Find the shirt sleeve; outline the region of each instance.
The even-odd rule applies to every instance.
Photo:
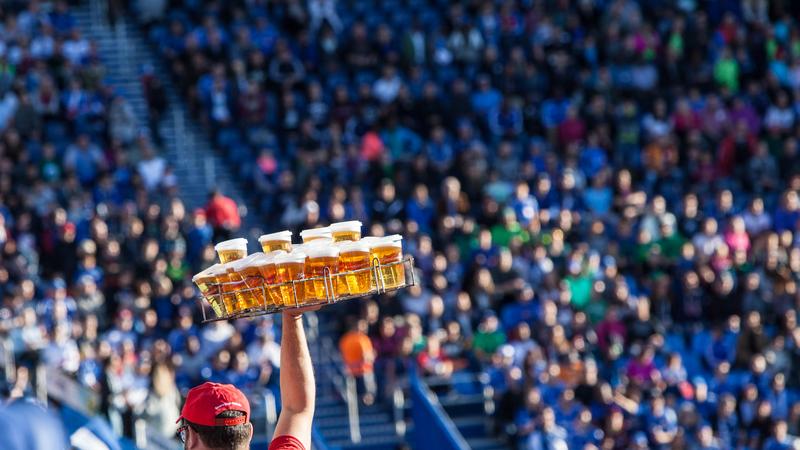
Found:
[[[269,450],[306,450],[302,444],[299,440],[294,437],[290,435],[283,435],[274,438],[270,444]]]

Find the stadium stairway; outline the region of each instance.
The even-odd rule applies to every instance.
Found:
[[[436,392],[440,404],[467,443],[471,450],[509,450],[511,446],[492,434],[492,419],[494,404],[490,393],[484,392],[483,384],[480,380],[480,375],[469,373],[455,373],[452,379],[445,380],[429,377],[424,380],[430,389]],[[447,394],[442,392],[448,390]]]
[[[336,334],[333,326],[334,320],[330,320],[327,315],[321,315],[319,323],[319,339],[309,347],[317,378],[317,399],[314,423],[317,430],[324,440],[325,446],[330,450],[392,450],[402,447],[405,443],[404,437],[398,436],[394,418],[395,414],[392,402],[378,400],[373,406],[365,406],[359,402],[358,412],[361,440],[356,443],[351,439],[345,383],[342,373],[343,367],[340,354],[333,338]],[[403,426],[409,431],[409,426],[405,423],[409,415],[410,402],[404,401],[402,407]]]
[[[141,82],[144,67],[148,64],[163,83],[167,96],[168,108],[160,124],[160,134],[164,140],[160,153],[173,168],[177,181],[180,196],[189,210],[203,206],[207,200],[207,194],[212,187],[219,187],[223,193],[236,200],[240,207],[246,205],[246,198],[233,173],[220,155],[215,152],[207,132],[187,112],[185,105],[172,81],[166,65],[147,42],[145,36],[130,17],[121,17],[114,28],[107,24],[105,10],[107,1],[88,0],[72,11],[77,23],[86,37],[96,42],[100,56],[107,69],[105,80],[128,100],[134,110],[139,126],[149,134],[147,105]],[[245,206],[243,217],[245,229],[250,230],[256,228],[253,215],[247,215]]]

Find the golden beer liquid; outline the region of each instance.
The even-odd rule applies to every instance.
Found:
[[[262,308],[265,304],[264,292],[263,287],[264,281],[258,268],[254,266],[247,266],[242,269],[239,274],[243,279],[244,288],[249,289],[243,297],[244,297],[247,308]]]
[[[256,303],[252,292],[246,289],[247,286],[245,282],[245,273],[243,269],[237,270],[232,268],[228,268],[228,277],[230,284],[229,291],[233,291],[236,301],[236,312],[240,312],[252,308]]]
[[[198,277],[194,280],[203,297],[210,305],[217,317],[224,317],[224,305],[220,300],[219,294],[220,290],[214,275],[210,274]]]
[[[333,242],[354,241],[358,241],[361,237],[361,231],[336,231],[332,233]]]
[[[306,273],[308,278],[316,278],[313,280],[309,280],[307,284],[306,293],[306,298],[308,301],[315,300],[323,301],[336,296],[336,292],[335,281],[333,286],[328,285],[327,290],[326,289],[327,280],[324,276],[326,266],[331,274],[331,280],[336,280],[334,276],[338,271],[339,261],[338,257],[331,257],[326,256],[320,257],[308,258],[306,264]],[[334,292],[328,292],[332,287]]]
[[[347,272],[340,279],[346,287],[347,294],[354,295],[369,293],[372,289],[371,284],[370,253],[365,251],[355,251],[351,252],[341,252],[339,258],[339,272]]]
[[[371,248],[371,258],[377,258],[382,267],[381,270],[385,289],[390,289],[399,287],[405,285],[405,272],[404,265],[401,263],[388,266],[382,266],[391,263],[400,262],[402,258],[402,251],[401,247],[386,245]]]
[[[290,241],[282,240],[269,240],[261,243],[262,248],[264,253],[268,253],[274,251],[280,250],[288,252],[292,251],[292,245]]]
[[[275,264],[276,268],[278,283],[285,283],[280,286],[280,292],[281,302],[286,306],[295,307],[295,297],[290,281],[294,280],[296,281],[305,279],[305,263],[301,262],[283,262]],[[296,292],[297,304],[302,305],[305,301],[305,295],[306,287],[304,282],[294,283],[294,292]]]
[[[245,307],[239,301],[234,293],[236,289],[236,284],[231,282],[231,274],[238,278],[238,275],[226,273],[220,274],[216,277],[218,283],[220,283],[220,288],[223,304],[228,315],[229,314],[233,314],[242,311]]]
[[[267,305],[278,306],[283,305],[280,289],[277,285],[278,284],[277,277],[277,271],[274,262],[269,262],[269,263],[257,266],[265,285],[267,296]]]
[[[219,250],[217,251],[219,259],[220,259],[221,263],[226,263],[238,260],[243,258],[247,256],[246,250],[232,249],[227,249],[223,250]]]

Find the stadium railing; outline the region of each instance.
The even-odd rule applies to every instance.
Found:
[[[435,395],[414,370],[410,372],[410,392],[413,405],[412,412],[414,427],[410,437],[411,448],[436,448],[442,450],[468,450],[469,446],[453,422],[445,412]]]

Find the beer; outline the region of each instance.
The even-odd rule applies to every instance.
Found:
[[[361,242],[345,242],[338,246],[340,251],[339,258],[339,271],[344,273],[344,275],[340,275],[338,280],[340,285],[344,285],[346,294],[352,295],[367,294],[372,290],[372,275],[369,244]],[[337,286],[337,293],[339,293],[339,286]]]
[[[264,285],[266,294],[266,302],[269,307],[275,307],[284,306],[281,298],[280,287],[278,286],[277,273],[274,260],[277,255],[283,253],[282,251],[275,251],[267,254],[260,253],[254,260],[253,263],[258,269],[261,276],[264,281]]]
[[[247,310],[254,308],[260,304],[256,291],[250,289],[250,284],[258,284],[261,282],[251,278],[257,277],[261,278],[256,268],[250,266],[250,261],[253,259],[249,256],[246,258],[232,262],[227,269],[229,282],[232,287],[237,303],[237,312]],[[248,283],[248,278],[252,279]]]
[[[317,228],[305,230],[301,231],[300,235],[304,244],[321,238],[332,238],[330,227],[325,227],[323,228]]]
[[[345,222],[340,222],[329,225],[334,242],[349,241],[358,241],[361,237],[361,233],[362,223],[359,221],[349,221]]]
[[[372,241],[370,247],[371,257],[374,263],[376,259],[381,266],[379,274],[382,279],[384,289],[392,289],[405,286],[405,273],[404,264],[402,264],[402,237],[399,235],[393,235]]]
[[[221,263],[227,263],[244,258],[247,254],[247,240],[243,238],[238,238],[221,242],[215,245],[215,250],[217,253]]]
[[[274,263],[276,268],[277,280],[280,284],[280,297],[283,305],[291,307],[302,305],[305,301],[305,295],[306,287],[304,282],[290,283],[293,281],[305,280],[305,272],[306,254],[301,252],[294,251],[290,253],[282,253],[274,257]]]
[[[223,303],[225,310],[228,315],[234,314],[244,310],[245,305],[238,300],[235,294],[237,281],[233,281],[239,276],[234,273],[231,273],[232,270],[231,263],[220,264],[219,270],[215,272],[215,277],[219,287]],[[232,281],[231,275],[233,275],[233,279]]]
[[[336,296],[336,291],[334,274],[338,273],[339,259],[339,249],[335,246],[324,244],[312,245],[305,249],[308,256],[306,267],[306,276],[313,279],[309,280],[306,286],[306,297],[308,301],[325,301],[332,299]],[[331,276],[327,278],[325,275],[326,269]]]
[[[211,307],[217,317],[223,317],[225,313],[224,305],[221,300],[220,293],[220,287],[217,283],[216,274],[221,266],[220,264],[214,264],[193,276],[192,281],[198,288],[201,294]]]
[[[248,308],[256,308],[261,309],[265,308],[268,303],[265,297],[264,280],[262,276],[257,263],[258,259],[265,255],[262,252],[254,253],[246,258],[240,269],[239,274],[244,280],[244,287],[247,291],[244,296],[248,301]]]
[[[282,250],[288,252],[292,251],[292,245],[291,240],[292,232],[288,230],[264,235],[259,237],[259,242],[265,254],[273,251]]]

